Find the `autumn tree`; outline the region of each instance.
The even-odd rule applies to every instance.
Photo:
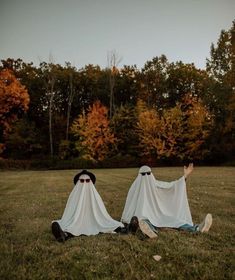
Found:
[[[139,118],[137,126],[139,134],[140,141],[139,145],[142,156],[146,158],[150,163],[154,163],[158,159],[171,159],[186,160],[203,159],[204,154],[200,149],[205,142],[209,134],[211,122],[211,117],[208,111],[200,100],[189,95],[181,102],[177,103],[175,107],[158,111],[155,109],[149,109],[143,102],[138,104]]]
[[[83,158],[96,161],[101,161],[105,159],[111,151],[115,143],[116,139],[110,129],[109,124],[108,116],[108,112],[107,108],[100,103],[100,101],[96,101],[92,106],[89,106],[87,113],[83,112],[78,118],[74,120],[71,129],[72,134],[77,138],[76,145],[77,150],[78,150]]]
[[[179,157],[180,159],[195,160],[203,160],[207,155],[210,152],[208,148],[205,147],[205,144],[211,132],[214,121],[213,115],[211,113],[200,98],[189,93],[183,98],[182,102],[178,103],[176,107],[180,108],[182,119],[181,124],[183,132],[180,136],[177,143],[178,147]]]
[[[7,69],[0,70],[0,112],[1,138],[1,142],[3,142],[3,137],[5,137],[10,130],[12,125],[22,114],[28,110],[29,100],[29,96],[27,91],[25,87],[19,82],[11,71]]]
[[[176,151],[177,138],[182,134],[182,116],[181,111],[177,108],[172,109],[168,111],[165,111],[161,114],[154,109],[149,109],[143,101],[139,101],[137,105],[138,109],[138,118],[137,129],[139,136],[140,141],[139,144],[139,148],[141,156],[150,164],[154,164],[157,159],[162,159],[172,157],[175,155]]]

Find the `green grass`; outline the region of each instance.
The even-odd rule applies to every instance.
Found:
[[[189,201],[194,222],[199,223],[208,211],[213,214],[213,224],[211,230],[208,234],[199,234],[185,233],[172,230],[160,231],[158,239],[141,241],[135,235],[102,234],[88,237],[83,236],[74,238],[62,244],[55,241],[51,233],[50,226],[51,221],[61,217],[69,194],[73,187],[72,180],[77,170],[57,171],[0,171],[0,279],[111,279],[227,279],[235,279],[234,266],[234,234],[235,230],[234,219],[234,202],[235,168],[231,167],[200,167],[196,168],[187,181]],[[116,219],[120,219],[128,189],[137,173],[137,169],[98,169],[93,171],[97,178],[96,186],[111,216]],[[182,176],[183,168],[156,168],[152,170],[159,180],[172,180]],[[158,263],[153,259],[153,255],[161,255],[162,259]]]

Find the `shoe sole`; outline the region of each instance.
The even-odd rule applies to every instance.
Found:
[[[203,228],[202,227],[201,232],[208,232],[212,224],[212,215],[211,214],[207,214],[205,218],[205,220]]]
[[[63,242],[65,241],[65,237],[64,233],[61,228],[57,222],[53,222],[51,226],[52,230],[52,232],[58,242]]]
[[[158,236],[157,234],[153,232],[149,226],[145,221],[141,220],[140,222],[139,220],[139,227],[141,230],[147,237],[152,238],[157,238]]]

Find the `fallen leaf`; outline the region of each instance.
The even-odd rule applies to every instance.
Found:
[[[159,261],[161,260],[159,259],[163,258],[159,255],[155,255],[153,256],[154,260]]]

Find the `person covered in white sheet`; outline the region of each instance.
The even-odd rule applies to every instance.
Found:
[[[69,196],[64,212],[61,219],[53,221],[51,225],[52,232],[54,236],[58,242],[63,242],[68,239],[75,236],[86,235],[95,235],[99,233],[110,233],[114,232],[118,228],[123,228],[124,226],[121,222],[114,220],[108,213],[103,202],[94,185],[96,180],[96,178],[94,174],[86,170],[83,170],[74,177],[74,187],[72,191]]]
[[[193,172],[193,162],[188,167],[184,166],[184,176],[183,176],[177,180],[170,182],[157,181],[151,171],[151,168],[147,166],[143,166],[139,169],[139,173],[129,190],[122,216],[121,221],[128,224],[134,216],[139,224],[140,231],[151,238],[157,237],[157,228],[174,228],[191,232],[208,232],[212,224],[212,215],[208,213],[201,224],[193,224],[190,210],[187,197],[186,184],[186,178]]]

